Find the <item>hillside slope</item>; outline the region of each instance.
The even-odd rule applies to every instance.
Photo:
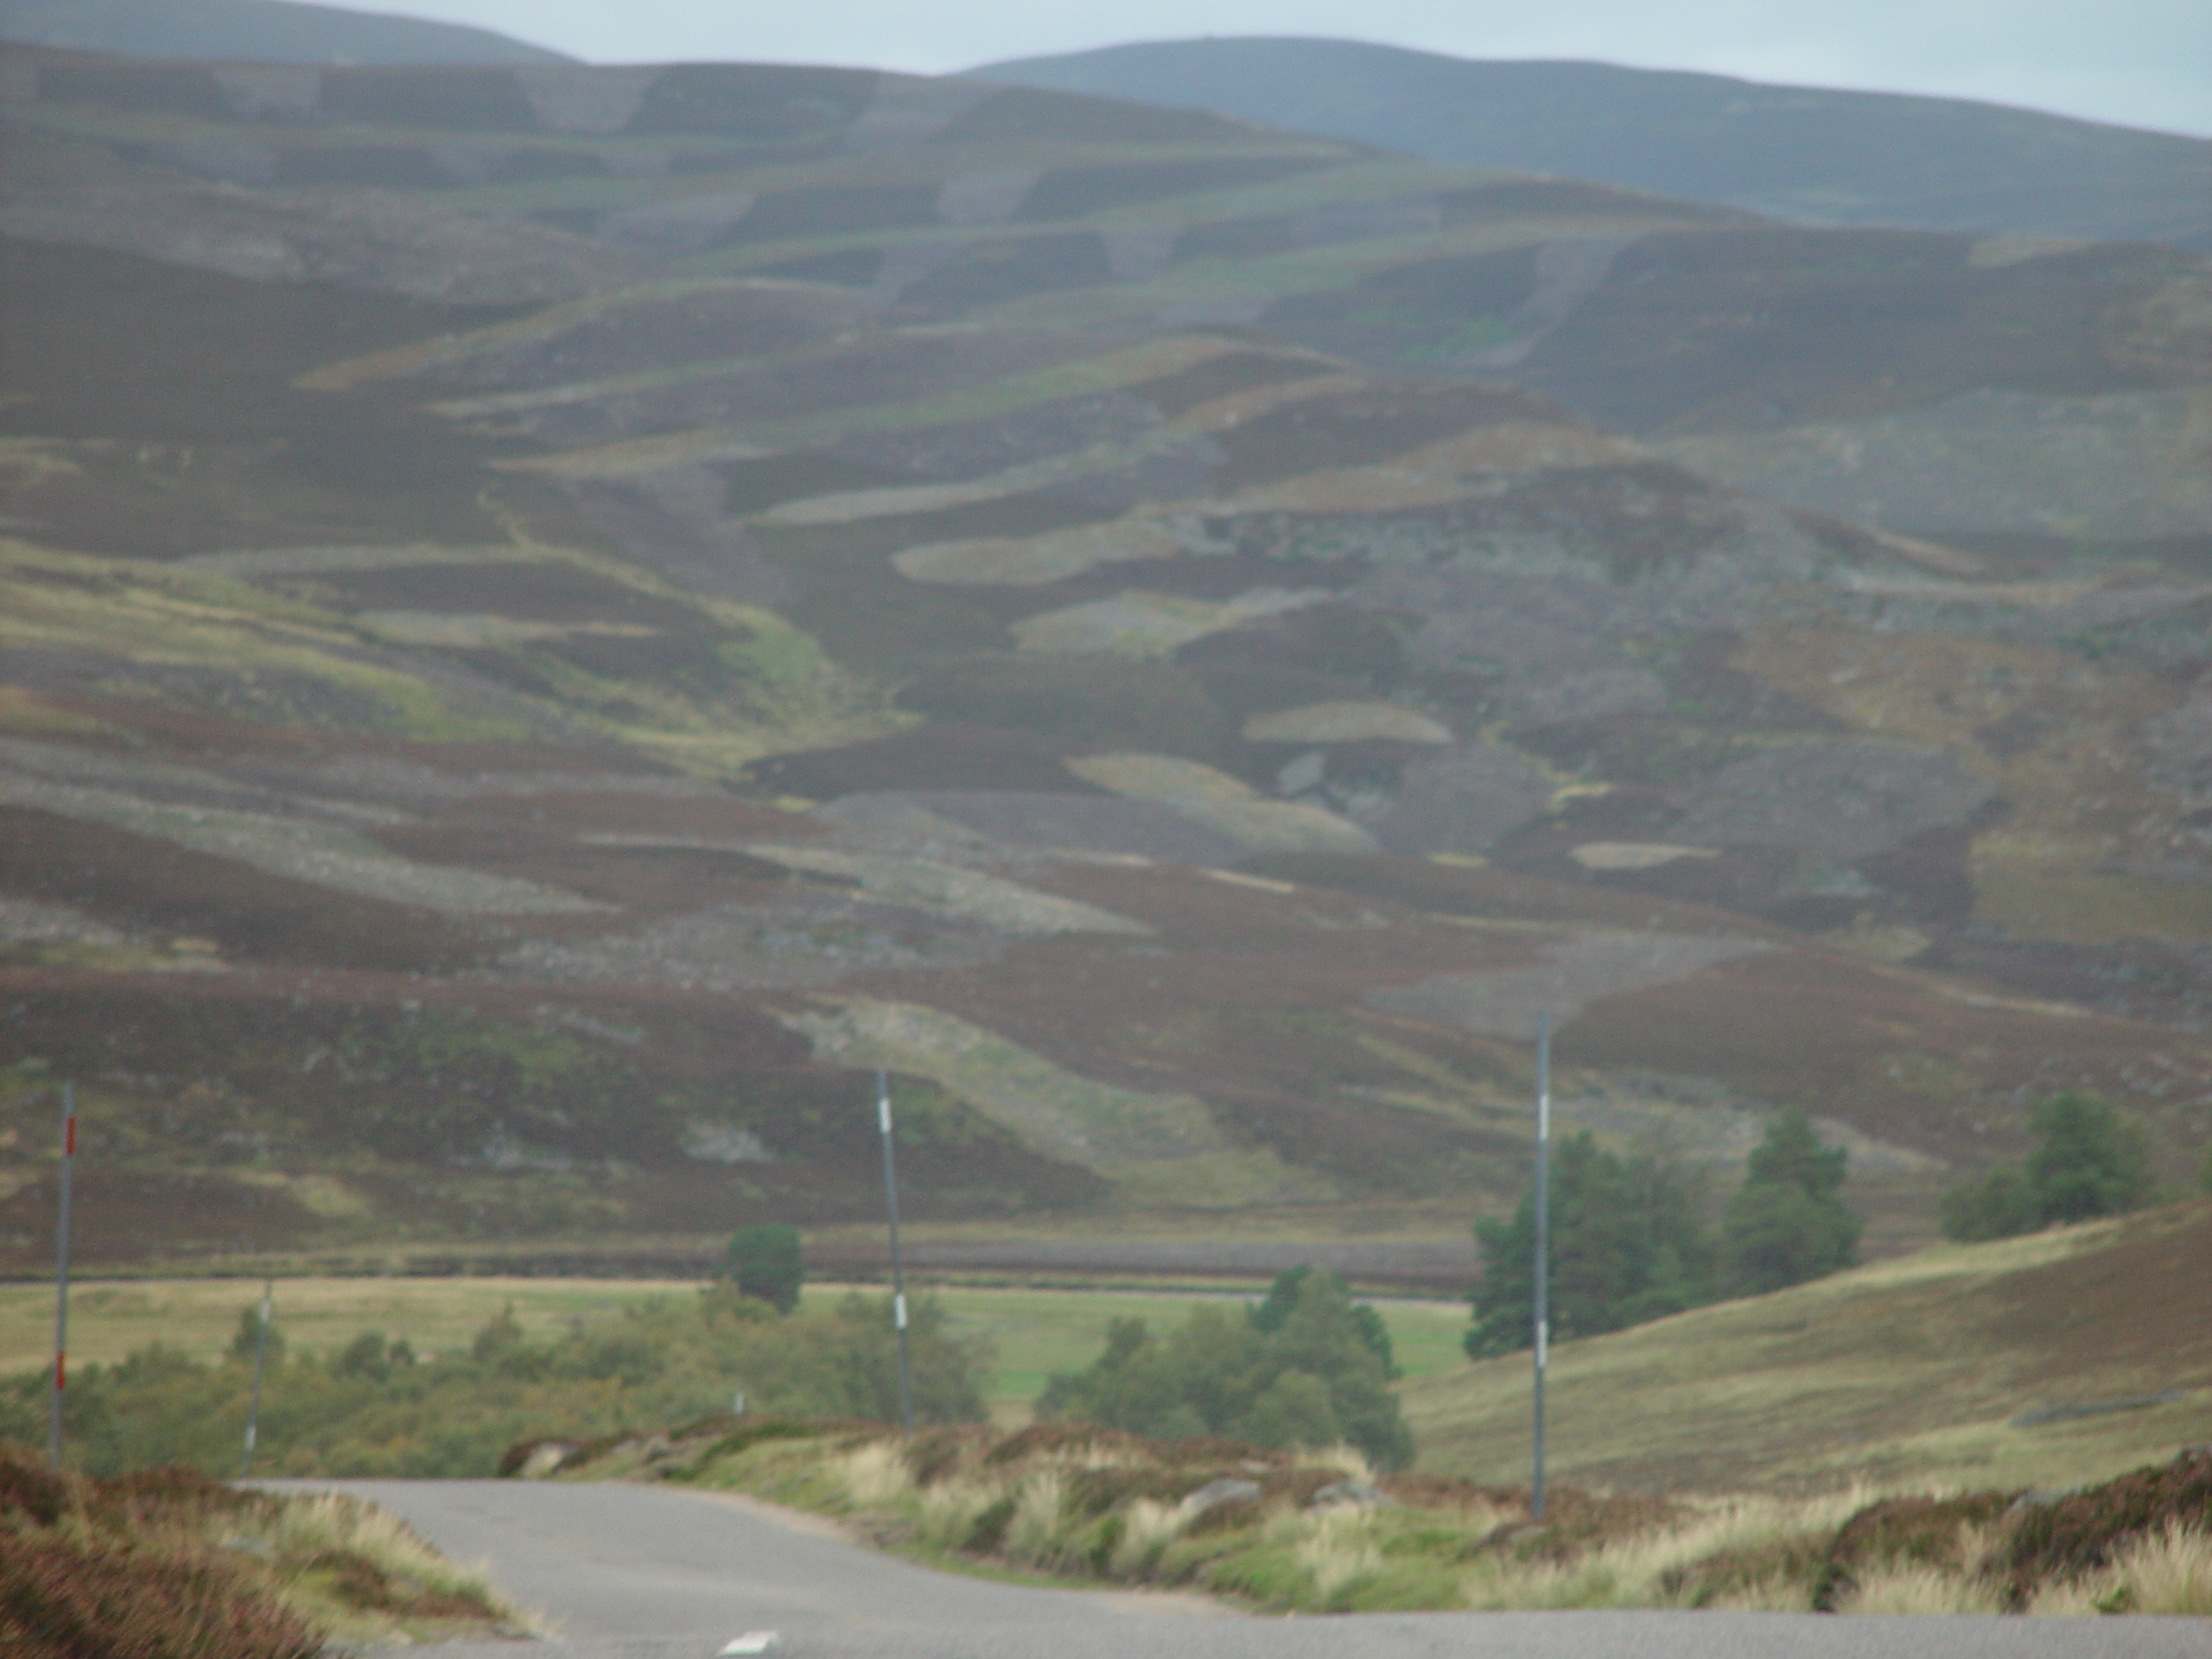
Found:
[[[1092,99],[857,71],[744,67],[325,71],[313,79],[52,60],[24,64],[3,223],[16,236],[111,248],[265,279],[311,277],[444,300],[545,301],[653,272],[826,283],[861,308],[1096,334],[1196,326],[1249,327],[1397,376],[1506,380],[1557,401],[1585,422],[1644,436],[1662,458],[1803,507],[1914,536],[2048,558],[2212,557],[2212,493],[2199,459],[2197,391],[2212,376],[2205,259],[2172,248],[1866,229],[1808,230],[1613,188],[1409,162],[1363,146]],[[717,385],[699,365],[691,392],[662,391],[647,419]]]
[[[564,55],[486,29],[289,0],[12,0],[0,16],[0,40],[35,47],[118,54],[135,57],[316,65],[553,63],[572,61]]]
[[[1854,1480],[2007,1488],[2053,1486],[2108,1478],[2201,1441],[2212,1405],[2212,1313],[2202,1291],[2212,1265],[2212,1205],[2200,1203],[1986,1245],[1944,1249],[1551,1350],[1548,1454],[1560,1478],[1638,1490],[1827,1489]],[[1522,1353],[1406,1385],[1424,1468],[1503,1483],[1525,1477],[1529,1401],[1529,1357]]]
[[[1965,99],[1765,85],[1725,76],[1572,61],[1483,61],[1353,41],[1214,37],[1141,43],[985,65],[969,72],[985,79],[1197,109],[1370,143],[1437,161],[1530,169],[1748,209],[1802,223],[2164,241],[2212,248],[2212,141],[2123,128]]]
[[[1559,1018],[1563,1113],[1624,1146],[1667,1146],[1727,1179],[1776,1106],[1802,1104],[1844,1145],[1877,1250],[1926,1239],[1943,1181],[2018,1148],[2027,1102],[2056,1086],[2096,1087],[2144,1119],[2164,1178],[2193,1174],[2208,1141],[2205,583],[2194,539],[1974,552],[1746,493],[1671,458],[1669,421],[1725,437],[1785,385],[1821,417],[1997,406],[2024,385],[2117,408],[2097,453],[2144,503],[2193,524],[2185,417],[2212,374],[2200,257],[2132,246],[1993,263],[1969,238],[1801,230],[1628,192],[1433,165],[1199,115],[964,82],[778,66],[259,72],[33,54],[0,223],[9,302],[41,320],[7,362],[8,542],[0,543],[0,987],[5,993],[0,1260],[41,1261],[51,1238],[51,1084],[84,1080],[83,1251],[94,1262],[295,1250],[698,1261],[739,1216],[836,1226],[875,1214],[873,1068],[896,1074],[912,1215],[968,1228],[1452,1237],[1523,1179],[1535,1015]],[[1767,293],[1770,330],[1747,344],[1720,269]],[[1643,414],[1592,423],[1630,385]]]

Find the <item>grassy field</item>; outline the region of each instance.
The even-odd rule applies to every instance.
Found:
[[[1565,1481],[1649,1491],[1823,1490],[1849,1484],[2050,1487],[2109,1477],[2212,1436],[2212,1205],[2198,1202],[1990,1244],[1939,1248],[1770,1295],[1710,1306],[1629,1331],[1554,1347],[1548,1402],[1549,1465]],[[1525,1353],[1412,1380],[1403,1395],[1424,1469],[1498,1482],[1526,1478],[1530,1370]]]
[[[574,1320],[603,1317],[650,1298],[688,1294],[696,1287],[689,1281],[521,1278],[332,1278],[280,1279],[276,1287],[276,1318],[293,1351],[333,1351],[365,1330],[406,1339],[425,1357],[465,1345],[484,1323],[510,1306],[526,1333],[540,1337]],[[985,1390],[995,1419],[1003,1424],[1027,1421],[1027,1407],[1052,1371],[1078,1368],[1096,1357],[1110,1319],[1135,1316],[1160,1325],[1180,1320],[1194,1302],[1194,1294],[954,1287],[938,1288],[957,1332],[988,1336],[999,1356]],[[259,1285],[248,1281],[172,1279],[80,1283],[73,1290],[69,1345],[73,1363],[111,1362],[158,1341],[202,1360],[220,1355],[235,1336],[240,1310],[257,1301]],[[1460,1304],[1381,1300],[1400,1364],[1409,1379],[1464,1368],[1458,1343],[1467,1318]],[[50,1286],[0,1286],[0,1374],[44,1364],[51,1351],[54,1308]],[[816,1284],[805,1293],[810,1300],[842,1294],[842,1287]]]

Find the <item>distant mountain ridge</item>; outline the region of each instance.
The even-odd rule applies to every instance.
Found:
[[[574,61],[561,54],[482,29],[283,0],[12,0],[0,10],[0,41],[48,48],[112,53],[140,57],[340,65],[554,63]]]
[[[2212,248],[2212,141],[2134,130],[1970,100],[1775,86],[1709,74],[1630,68],[1595,62],[1473,60],[1352,41],[1251,37],[1147,42],[995,63],[968,73],[1002,82],[1201,109],[1302,131],[1368,142],[1438,161],[1497,165],[1599,181],[1813,223],[2161,241]]]

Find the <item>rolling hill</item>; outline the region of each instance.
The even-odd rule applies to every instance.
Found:
[[[1643,1491],[1830,1491],[1854,1484],[2050,1489],[2113,1478],[2199,1440],[2212,1398],[2212,1328],[2199,1287],[2212,1252],[2212,1207],[2201,1203],[1992,1244],[1948,1248],[1780,1292],[1553,1348],[1548,1404],[1550,1463],[1564,1480]],[[1523,1476],[1530,1387],[1525,1354],[1408,1383],[1407,1406],[1429,1469],[1500,1483]]]
[[[1362,41],[1306,38],[1213,37],[1133,44],[985,65],[969,73],[989,80],[1195,109],[1362,142],[1443,162],[1484,164],[1591,180],[1813,224],[2161,241],[2212,248],[2212,140],[2124,128],[1973,100],[1764,84],[1719,75],[1562,60],[1472,60]]]
[[[40,319],[6,365],[7,542],[0,543],[1,1261],[44,1259],[53,1080],[84,1080],[86,1259],[699,1260],[737,1219],[854,1224],[875,1213],[873,1068],[895,1072],[912,1209],[925,1226],[1014,1236],[1101,1230],[1204,1241],[1237,1232],[1450,1240],[1522,1179],[1533,1020],[1557,1014],[1567,1119],[1728,1173],[1778,1104],[1804,1104],[1845,1145],[1878,1250],[1926,1239],[1942,1183],[2018,1147],[2026,1103],[2067,1084],[2101,1089],[2143,1120],[2166,1179],[2191,1176],[2212,1134],[2204,1004],[2207,533],[2187,435],[2212,369],[2206,261],[2180,250],[1800,227],[1615,188],[1430,163],[1210,116],[963,80],[762,65],[297,69],[22,54],[0,227],[9,307]],[[1965,528],[1913,535],[1728,481],[1727,445],[1936,420],[1966,435],[1927,484]],[[1974,456],[2075,513],[2068,535],[2024,536],[1968,481]],[[2066,418],[2094,431],[2108,499],[2037,459]]]
[[[111,53],[150,59],[217,60],[308,65],[551,63],[573,61],[562,54],[480,29],[289,0],[12,0],[0,17],[0,40],[32,47]]]

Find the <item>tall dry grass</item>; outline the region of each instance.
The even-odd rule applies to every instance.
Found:
[[[2212,1530],[2189,1529],[2171,1520],[2164,1528],[2120,1546],[2107,1567],[2087,1574],[2041,1587],[2030,1599],[2027,1611],[2050,1616],[2074,1616],[2122,1612],[2194,1617],[2212,1616]]]
[[[488,1624],[505,1633],[521,1635],[535,1630],[534,1622],[501,1599],[482,1565],[465,1566],[449,1560],[393,1513],[342,1494],[322,1493],[289,1497],[271,1509],[251,1510],[237,1518],[218,1541],[225,1548],[243,1548],[267,1562],[280,1580],[280,1594],[289,1605],[327,1624],[337,1623],[352,1641],[397,1634],[444,1622]],[[333,1620],[333,1600],[345,1610]]]
[[[1827,1536],[1870,1500],[1863,1488],[1797,1501],[1755,1494],[1700,1500],[1681,1519],[1604,1541],[1565,1560],[1499,1550],[1483,1553],[1461,1580],[1467,1605],[1480,1609],[1648,1607],[1724,1605],[1745,1609],[1802,1610],[1810,1606],[1811,1585],[1783,1560],[1762,1572],[1755,1564],[1762,1555],[1779,1556],[1798,1541]],[[1715,1583],[1715,1563],[1743,1564],[1732,1582]]]
[[[839,1461],[836,1471],[853,1505],[863,1509],[890,1508],[913,1491],[914,1481],[901,1446],[894,1440],[872,1440],[844,1453]]]
[[[744,1460],[753,1458],[772,1495],[819,1494],[836,1503],[906,1519],[923,1548],[1085,1578],[1198,1586],[1288,1611],[1374,1608],[1732,1608],[1889,1614],[2212,1611],[2212,1535],[2195,1525],[2196,1494],[2212,1467],[2195,1453],[2059,1500],[2014,1501],[2007,1493],[1849,1489],[1802,1498],[1751,1494],[1666,1499],[1559,1489],[1546,1522],[1535,1522],[1521,1492],[1412,1475],[1387,1481],[1397,1499],[1344,1483],[1369,1478],[1364,1459],[1341,1448],[1282,1453],[1206,1440],[1154,1445],[1077,1425],[1049,1425],[998,1438],[974,1429],[948,1430],[907,1443],[826,1424],[817,1440],[787,1439],[732,1453],[713,1484],[744,1484]],[[1192,1497],[1224,1478],[1249,1484],[1225,1500],[1200,1507]]]
[[[1012,1559],[1027,1565],[1046,1566],[1074,1543],[1066,1522],[1067,1479],[1061,1469],[1049,1465],[1021,1477],[1013,1490],[1014,1509],[1004,1535],[1003,1552]]]
[[[1339,1506],[1303,1517],[1302,1535],[1291,1544],[1292,1557],[1307,1575],[1317,1598],[1325,1605],[1346,1586],[1381,1572],[1383,1558],[1369,1510],[1350,1506]]]

